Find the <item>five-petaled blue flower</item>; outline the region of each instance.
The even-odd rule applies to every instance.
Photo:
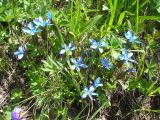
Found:
[[[96,80],[94,82],[93,86],[96,88],[104,85],[101,83],[100,82],[100,77],[96,78]]]
[[[62,45],[62,51],[61,49],[60,54],[64,54],[66,52],[70,52],[67,54],[71,55],[72,52],[71,51],[75,50],[75,48],[73,42],[69,43],[68,47],[66,44]]]
[[[109,59],[101,59],[101,62],[104,68],[109,69],[113,66],[112,65],[109,61]]]
[[[48,23],[50,22],[47,20],[46,21],[42,19],[44,18],[40,17],[33,20],[33,21],[37,26],[37,27],[41,26],[42,27],[46,27],[48,25],[52,25]]]
[[[31,22],[26,26],[30,29],[23,28],[25,29],[22,29],[23,31],[29,34],[34,35],[36,34],[34,33],[41,32],[41,30],[37,30],[37,26],[36,28]]]
[[[123,53],[119,56],[120,60],[125,61],[127,65],[128,66],[129,66],[129,62],[132,62],[137,64],[138,63],[134,60],[130,58],[133,56],[133,53],[128,53],[125,48],[124,50],[123,48],[122,52]]]
[[[81,96],[82,98],[86,98],[88,95],[90,99],[93,100],[95,100],[91,97],[94,96],[98,96],[98,94],[96,93],[94,93],[95,87],[94,86],[90,86],[89,90],[86,86],[85,86]]]
[[[133,35],[133,32],[129,30],[128,32],[124,33],[125,37],[130,41],[128,42],[134,43],[134,42],[138,43],[142,43],[138,40],[138,37]]]
[[[26,45],[22,45],[24,46],[20,46],[16,52],[14,52],[14,55],[16,55],[18,59],[22,59],[25,53]]]
[[[53,13],[49,12],[47,14],[47,18],[50,22],[52,19],[52,14]]]
[[[94,49],[98,49],[101,54],[103,51],[103,49],[101,49],[109,44],[105,42],[103,37],[100,41],[100,42],[95,41],[94,39],[90,39],[91,45],[90,47]]]
[[[80,56],[78,60],[74,59],[76,58],[71,58],[71,62],[75,65],[71,65],[71,69],[73,70],[77,69],[75,70],[80,71],[80,67],[85,68],[89,67],[85,64],[82,64],[83,58],[81,57]]]

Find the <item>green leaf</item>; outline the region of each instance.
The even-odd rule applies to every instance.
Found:
[[[146,92],[146,94],[150,94],[149,93],[154,87],[157,82],[158,81],[156,81],[152,83],[148,88]]]
[[[150,20],[155,20],[156,21],[160,20],[160,16],[139,16],[139,18],[141,21]]]
[[[76,36],[78,37],[85,33],[87,31],[88,33],[91,29],[92,28],[98,23],[102,16],[103,15],[98,15],[94,17],[95,18],[90,19],[90,21],[86,23],[85,28]]]
[[[160,92],[160,87],[158,87],[150,93],[149,96],[153,96],[154,94],[158,92],[159,94]]]
[[[5,112],[5,120],[11,120],[12,107],[11,109],[10,105]]]
[[[118,26],[120,26],[122,24],[125,14],[125,12],[122,12],[120,15],[117,25]]]
[[[120,53],[112,49],[111,51],[111,55],[114,59],[118,59],[118,58],[120,54]]]

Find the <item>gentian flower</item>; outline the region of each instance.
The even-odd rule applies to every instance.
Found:
[[[42,19],[44,18],[40,17],[33,20],[33,21],[37,26],[37,27],[41,26],[42,27],[47,27],[45,26],[49,25],[47,19],[46,21]]]
[[[75,48],[73,42],[69,43],[69,44],[67,47],[66,44],[62,45],[62,51],[61,49],[60,54],[64,54],[66,52],[73,53],[71,51],[75,50]]]
[[[81,96],[82,98],[86,98],[88,95],[90,99],[93,100],[95,100],[91,97],[94,96],[98,96],[98,94],[96,93],[94,93],[95,87],[93,86],[92,85],[89,89],[85,86]]]
[[[50,22],[52,19],[52,14],[53,13],[49,12],[47,14],[47,18]]]
[[[71,58],[71,62],[75,65],[71,65],[71,69],[73,70],[77,69],[75,70],[80,71],[80,67],[85,68],[89,67],[85,64],[82,64],[83,58],[81,56],[77,61],[75,58]]]
[[[101,49],[109,44],[105,42],[103,37],[100,41],[101,42],[97,42],[93,39],[90,39],[91,45],[90,47],[94,49],[98,49],[101,54],[103,51],[103,49]]]
[[[97,79],[95,80],[93,86],[94,84],[95,89],[96,88],[104,85],[101,83],[100,82],[100,77],[97,77],[99,78],[95,78]]]
[[[14,52],[14,55],[16,55],[18,59],[22,59],[25,53],[26,45],[22,45],[24,46],[20,46],[16,52]]]
[[[129,66],[129,62],[132,62],[137,64],[138,63],[134,60],[130,58],[133,56],[133,53],[129,53],[125,50],[127,49],[123,49],[122,51],[122,55],[119,56],[120,60],[125,61],[127,65],[128,66]]]
[[[132,31],[129,30],[128,32],[124,33],[125,37],[130,41],[128,42],[135,43],[133,42],[140,43],[142,42],[138,41],[138,37],[133,35]]]
[[[109,69],[113,66],[112,65],[109,61],[108,59],[101,59],[101,62],[104,68]]]
[[[30,29],[24,29],[26,28],[22,29],[22,30],[27,33],[33,35],[34,35],[38,32],[41,32],[41,30],[37,30],[37,27],[33,26],[33,24],[31,22],[26,26]]]
[[[24,110],[23,109],[19,107],[15,107],[14,110],[13,110],[11,115],[12,119],[13,120],[27,120],[24,116]]]

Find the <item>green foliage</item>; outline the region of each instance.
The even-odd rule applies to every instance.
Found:
[[[12,108],[8,107],[5,113],[5,118],[4,116],[5,119],[3,120],[7,120],[11,119],[11,116]]]
[[[11,97],[12,101],[16,101],[17,102],[18,100],[19,102],[22,97],[22,93],[21,89],[15,88],[17,89],[13,89],[11,93]]]
[[[5,113],[7,116],[2,118],[10,119],[11,111],[12,107],[18,105],[28,105],[31,115],[36,119],[46,120],[51,119],[59,120],[74,119],[76,120],[85,118],[91,120],[97,118],[107,111],[108,114],[114,118],[119,113],[117,112],[115,116],[112,114],[115,105],[121,107],[119,104],[122,102],[130,104],[135,98],[128,98],[132,101],[121,101],[123,98],[117,93],[124,94],[121,96],[130,95],[131,96],[130,92],[139,91],[139,96],[144,97],[140,102],[135,100],[136,104],[130,105],[132,110],[128,110],[123,116],[126,120],[130,113],[138,108],[137,111],[144,110],[143,102],[149,98],[156,97],[160,94],[159,77],[159,69],[160,65],[158,61],[160,60],[159,51],[160,28],[159,23],[160,4],[159,0],[107,0],[97,0],[93,1],[89,0],[69,0],[68,2],[59,0],[36,0],[22,0],[12,1],[4,0],[0,2],[0,44],[1,48],[0,57],[0,72],[6,72],[8,76],[6,79],[13,79],[8,85],[11,92],[11,103]],[[38,18],[40,16],[46,20],[46,14],[49,10],[53,14],[51,22],[51,25],[44,28],[40,27],[42,31],[37,33],[34,35],[25,34],[21,29],[26,27],[27,23],[32,22],[34,18]],[[84,86],[90,87],[94,82],[97,77],[101,77],[101,82],[103,86],[99,87],[94,91],[100,95],[94,97],[97,101],[91,101],[88,97],[84,99],[81,96],[85,90],[83,90]],[[73,65],[71,58],[78,58],[80,55],[84,58],[82,63],[86,64],[88,67],[79,71],[72,69]],[[127,49],[127,52],[133,53],[132,58],[139,64],[132,63],[128,66],[120,57],[122,54],[123,48]],[[73,41],[76,47],[75,52],[74,50],[70,56],[69,51],[62,55],[58,54],[62,48],[61,45],[68,44]],[[99,52],[99,48],[93,49],[91,47],[90,39],[94,39],[97,43],[101,41],[102,37],[106,43],[107,41],[107,46],[104,47],[102,53]],[[19,60],[15,60],[14,52],[18,47],[27,43],[23,59]],[[134,35],[138,37],[140,43],[129,42],[124,34],[130,29]],[[112,64],[111,69],[107,69],[102,66],[101,59],[106,59],[107,57]],[[145,111],[154,112],[160,112],[151,108]],[[136,68],[135,72],[129,72],[129,68]],[[5,64],[9,61],[14,65]],[[123,113],[123,108],[117,108]],[[14,87],[9,87],[15,84],[19,84]],[[14,71],[12,74],[8,75],[10,71]],[[21,78],[26,80],[21,83]],[[26,86],[26,91],[22,88]],[[37,40],[37,44],[33,42]],[[64,49],[68,48],[65,45]],[[114,101],[119,101],[118,103]]]

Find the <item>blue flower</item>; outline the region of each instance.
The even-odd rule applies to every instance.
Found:
[[[103,49],[101,49],[109,44],[105,42],[103,37],[100,41],[101,42],[96,42],[94,39],[90,39],[91,45],[90,47],[94,49],[98,49],[100,52],[101,54],[103,51]]]
[[[122,52],[123,53],[119,56],[120,60],[125,61],[127,65],[128,66],[129,66],[129,62],[132,62],[137,64],[138,63],[134,60],[130,58],[133,56],[133,53],[128,53],[125,48],[124,50],[123,48]]]
[[[91,97],[94,96],[98,96],[98,94],[96,93],[94,93],[95,87],[93,86],[92,85],[89,89],[85,86],[81,96],[82,98],[86,98],[88,95],[90,99],[93,100],[95,100]]]
[[[71,69],[73,70],[77,69],[75,70],[80,71],[80,67],[85,68],[89,67],[85,64],[82,64],[83,58],[81,56],[77,61],[75,58],[71,58],[71,62],[75,65],[71,65]]]
[[[126,33],[124,33],[125,37],[130,41],[128,42],[135,43],[133,42],[140,43],[142,42],[138,41],[138,37],[133,35],[133,34],[130,30]]]
[[[61,49],[60,54],[64,54],[65,52],[69,52],[69,54],[73,53],[71,51],[75,50],[75,48],[73,42],[72,42],[70,43],[69,43],[68,47],[66,44],[62,45],[62,51]]]
[[[25,53],[26,45],[22,45],[24,46],[20,46],[16,52],[14,52],[14,55],[16,55],[18,59],[22,59]]]
[[[33,20],[33,21],[37,26],[37,27],[41,26],[42,27],[46,27],[47,25],[51,25],[47,23],[49,22],[46,20],[46,21],[42,19],[44,18],[40,17]]]
[[[49,12],[47,14],[47,19],[51,21],[52,19],[52,14],[53,13]]]
[[[11,114],[11,119],[14,120],[26,120],[26,115],[25,117],[26,113],[25,115],[26,111],[25,112],[22,108],[18,107],[15,107]]]
[[[101,83],[100,82],[100,77],[97,77],[99,78],[95,78],[97,79],[95,80],[93,86],[94,84],[95,89],[96,88],[104,85]]]
[[[108,59],[101,59],[101,62],[104,68],[109,69],[113,66],[112,65],[109,61]]]
[[[22,30],[27,33],[33,35],[34,35],[38,32],[41,32],[41,30],[37,30],[37,27],[33,26],[33,24],[31,22],[26,26],[30,29],[24,29],[26,28],[22,29]]]

